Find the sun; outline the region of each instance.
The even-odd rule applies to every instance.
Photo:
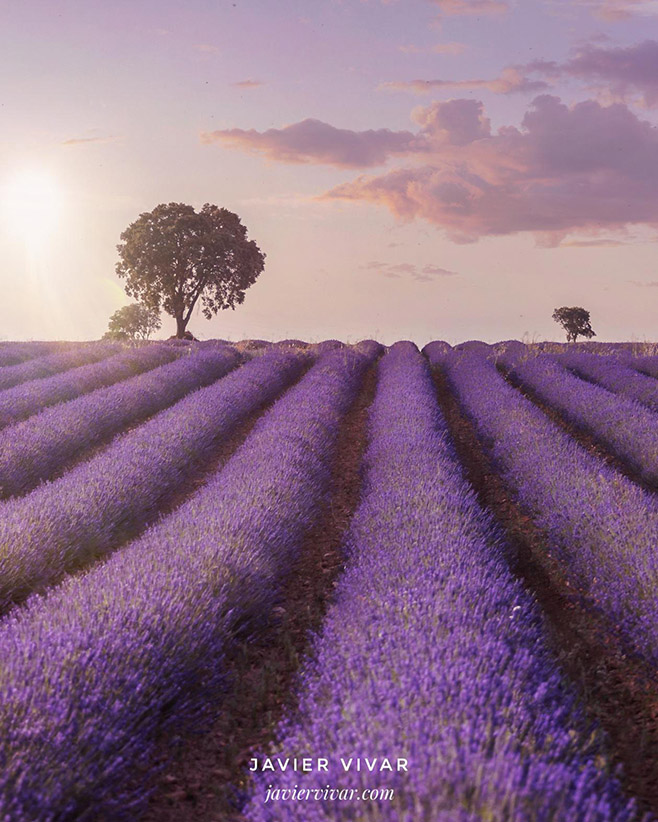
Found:
[[[23,240],[28,247],[41,247],[51,236],[57,227],[62,209],[62,200],[61,193],[53,177],[46,171],[31,169],[18,172],[8,179],[2,190],[2,219],[5,231]]]

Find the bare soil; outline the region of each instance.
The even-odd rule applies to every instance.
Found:
[[[186,740],[177,749],[161,751],[161,773],[142,822],[238,822],[243,819],[241,808],[246,798],[249,784],[247,765],[251,756],[264,752],[273,741],[279,720],[295,706],[295,687],[304,655],[309,652],[311,632],[319,628],[345,561],[341,547],[350,520],[359,502],[361,483],[360,467],[367,437],[367,416],[376,388],[376,364],[366,374],[361,391],[342,423],[333,464],[330,495],[315,527],[307,534],[298,559],[292,568],[274,619],[260,636],[235,640],[228,653],[227,666],[231,678],[228,691],[219,698],[212,711],[213,719],[205,733]]]
[[[648,669],[641,659],[629,653],[611,625],[607,623],[596,607],[573,588],[557,560],[552,556],[546,536],[518,504],[482,449],[473,425],[462,411],[446,377],[438,367],[433,372],[439,401],[467,477],[476,490],[482,504],[489,509],[503,529],[516,557],[514,570],[537,600],[545,613],[548,638],[566,674],[578,688],[588,715],[599,723],[606,732],[612,761],[623,768],[622,783],[628,794],[637,798],[642,810],[658,815],[658,686],[655,681],[655,672]]]

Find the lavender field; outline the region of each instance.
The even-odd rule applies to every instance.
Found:
[[[421,351],[412,342],[246,342],[0,343],[0,819],[10,822],[229,820],[235,822],[358,822],[629,821],[658,819],[658,352],[646,344],[429,343]]]

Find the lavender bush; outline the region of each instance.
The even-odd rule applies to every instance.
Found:
[[[560,413],[562,417],[577,427],[590,433],[595,439],[632,468],[646,482],[652,485],[658,485],[658,415],[634,399],[616,394],[605,388],[580,379],[549,357],[542,355],[522,360],[503,356],[500,361],[510,369],[510,374],[534,392],[536,396]],[[602,365],[596,372],[617,373],[615,367]],[[636,385],[632,379],[626,385]]]
[[[32,341],[24,342],[14,342],[2,341],[0,344],[0,367],[16,365],[31,359],[64,350],[79,345],[75,343],[59,342]]]
[[[66,370],[90,363],[97,362],[116,353],[121,350],[121,345],[101,342],[92,344],[84,344],[23,362],[19,364],[0,367],[0,391],[30,380],[41,379]]]
[[[658,357],[654,356],[636,356],[628,359],[629,366],[637,370],[647,376],[654,378],[658,378]]]
[[[256,424],[251,435],[224,468],[178,510],[149,529],[141,538],[83,576],[71,578],[44,597],[35,597],[0,626],[0,689],[4,696],[0,706],[0,813],[4,819],[49,821],[135,820],[144,798],[144,784],[131,780],[137,764],[147,766],[157,739],[200,719],[209,695],[217,702],[224,672],[223,654],[234,625],[255,612],[263,618],[272,604],[329,487],[331,457],[342,417],[354,399],[368,359],[356,353],[327,354]],[[277,353],[265,368],[265,357],[243,368],[259,383],[279,365],[299,371],[300,355]],[[241,403],[241,391],[253,391],[246,381],[234,385],[233,400]],[[218,406],[214,423],[224,412]]]
[[[466,414],[474,423],[481,440],[496,466],[522,504],[548,536],[552,550],[561,562],[572,583],[587,599],[588,606],[600,609],[637,651],[646,655],[654,665],[658,663],[658,624],[655,617],[655,597],[658,586],[658,505],[653,496],[585,450],[500,375],[493,364],[475,355],[449,354],[439,358]]]
[[[33,380],[0,392],[0,428],[19,421],[37,413],[47,407],[70,400],[94,390],[117,383],[169,362],[179,356],[177,351],[165,345],[154,345],[125,350],[99,362],[73,368],[48,378]]]
[[[649,377],[640,373],[633,367],[636,359],[627,357],[574,352],[560,355],[554,357],[558,362],[583,379],[593,382],[612,392],[620,394],[640,402],[654,410],[658,410],[658,383]]]
[[[127,432],[90,460],[76,466],[55,482],[45,484],[24,497],[5,501],[0,506],[0,611],[6,610],[12,602],[48,585],[68,571],[85,566],[114,548],[137,529],[155,518],[164,497],[184,486],[206,462],[208,449],[228,434],[249,414],[273,399],[302,372],[305,356],[295,353],[276,352],[250,362],[208,387],[200,389],[135,429]],[[226,370],[226,354],[208,352],[198,354],[194,361],[206,382]]]
[[[600,739],[585,720],[572,690],[566,687],[545,642],[538,606],[508,569],[502,539],[463,478],[438,409],[429,369],[413,345],[396,343],[381,363],[377,391],[372,410],[362,500],[350,528],[347,545],[348,565],[302,678],[299,709],[282,726],[273,759],[290,760],[286,773],[258,773],[246,814],[250,822],[344,820],[404,822],[474,820],[630,820],[636,813],[608,772]],[[307,757],[314,763],[324,757],[327,771],[294,772],[291,759]],[[367,800],[365,790],[394,790],[394,800]],[[334,798],[322,798],[327,784],[336,792]],[[317,790],[319,796],[304,797],[305,790]],[[377,760],[374,774],[365,759]],[[340,758],[353,763],[346,772]],[[289,798],[294,787],[302,799]]]
[[[436,340],[429,343],[422,349],[422,353],[429,358],[433,357],[438,357],[452,349],[452,346],[446,342],[441,340]]]
[[[240,364],[241,356],[231,349],[185,355],[173,362],[117,385],[102,389],[50,409],[0,432],[0,497],[6,497],[27,492],[43,480],[59,474],[71,460],[79,460],[86,452],[122,430],[171,405],[187,394],[218,379]]]

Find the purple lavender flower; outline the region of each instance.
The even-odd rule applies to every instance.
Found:
[[[0,367],[0,391],[30,380],[45,378],[57,373],[89,363],[97,362],[118,352],[122,349],[118,344],[104,343],[100,342],[92,344],[84,344],[23,362],[19,364]]]
[[[552,549],[576,589],[607,616],[632,646],[655,664],[658,660],[658,627],[655,617],[655,588],[658,577],[658,504],[653,496],[590,453],[547,417],[540,409],[504,380],[493,364],[475,355],[453,353],[440,358],[464,411],[472,421],[494,464],[523,506],[547,535]]]
[[[330,461],[342,418],[356,395],[369,358],[354,352],[339,351],[326,355],[258,421],[247,440],[221,471],[174,513],[150,527],[143,536],[82,576],[73,577],[43,597],[35,597],[0,625],[0,689],[4,696],[0,704],[0,815],[8,819],[62,820],[136,819],[145,790],[131,779],[137,764],[148,765],[156,740],[166,732],[177,732],[201,718],[209,694],[216,698],[224,676],[224,648],[234,626],[250,615],[267,614],[329,489]],[[274,352],[269,361],[263,356],[221,381],[233,380],[232,402],[243,403],[242,395],[258,393],[269,372],[299,370],[300,354]],[[205,410],[216,427],[227,411],[209,392]]]
[[[0,428],[17,422],[41,411],[46,407],[67,401],[89,392],[124,380],[172,361],[180,354],[176,350],[164,345],[152,345],[136,348],[130,348],[101,361],[76,367],[50,377],[28,381],[0,392]]]
[[[381,361],[377,391],[370,417],[370,442],[365,459],[364,491],[346,542],[347,567],[301,680],[298,709],[282,724],[272,761],[289,759],[287,770],[272,772],[262,756],[246,815],[251,822],[311,822],[347,820],[453,822],[479,819],[619,821],[635,818],[635,809],[608,773],[600,737],[585,718],[574,693],[564,682],[545,640],[539,607],[509,570],[502,538],[464,479],[438,407],[428,366],[411,343],[397,343]],[[392,790],[393,799],[368,800],[365,791]],[[310,757],[312,771],[293,770],[293,758]],[[342,796],[324,797],[325,786],[344,791]],[[292,788],[302,791],[302,799],[290,799]],[[306,790],[318,791],[319,796],[303,797]]]
[[[114,548],[137,529],[155,519],[163,499],[188,481],[203,465],[212,446],[228,435],[246,416],[273,399],[302,372],[305,358],[297,353],[274,352],[249,363],[207,387],[196,391],[135,429],[125,433],[91,459],[76,466],[54,482],[42,485],[26,496],[0,503],[0,611],[6,610],[12,602],[48,585],[68,571],[85,566]],[[175,369],[176,380],[165,388],[180,393],[184,379],[189,377],[185,393],[224,374],[231,363],[226,352],[199,352],[184,362],[180,360],[164,368]]]

